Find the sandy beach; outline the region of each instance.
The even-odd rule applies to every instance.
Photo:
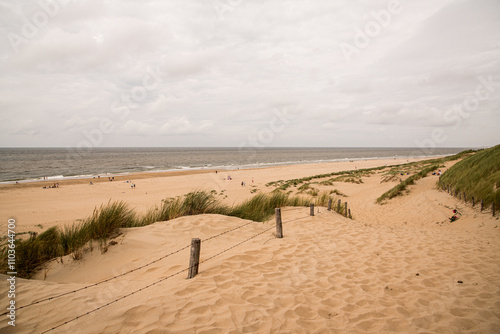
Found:
[[[399,178],[383,183],[383,171],[362,178],[363,183],[336,182],[332,185],[315,185],[321,191],[339,190],[352,211],[352,220],[319,206],[311,217],[308,208],[282,208],[284,239],[275,238],[274,218],[262,223],[218,215],[188,216],[139,228],[125,229],[104,255],[96,248],[77,261],[68,256],[52,262],[31,280],[16,279],[16,306],[35,304],[18,310],[15,330],[3,318],[0,331],[7,333],[356,333],[499,333],[500,326],[500,221],[489,212],[482,212],[436,188],[437,174],[417,181],[406,195],[394,198],[383,205],[376,204],[375,199],[398,183]],[[105,178],[62,182],[57,189],[43,189],[43,183],[0,186],[1,219],[16,218],[17,233],[29,231],[41,232],[52,226],[71,224],[90,215],[95,208],[112,200],[123,200],[138,212],[145,212],[165,198],[182,195],[196,189],[215,190],[219,199],[228,204],[239,203],[260,191],[269,192],[275,188],[265,186],[268,182],[342,171],[405,163],[416,159],[405,160],[373,160],[276,167],[248,170],[216,171],[212,170],[174,174],[143,174],[118,177],[112,183]],[[200,273],[193,279],[186,279],[191,238],[201,238]],[[0,305],[7,305],[8,286],[0,285]],[[456,222],[449,222],[453,209],[458,209],[462,214]],[[54,299],[36,302],[66,293]]]
[[[0,185],[0,216],[6,219],[15,218],[17,222],[17,232],[35,231],[39,232],[56,225],[72,224],[77,220],[90,216],[95,208],[110,201],[122,200],[128,203],[138,212],[144,212],[155,205],[159,205],[163,199],[183,195],[196,189],[215,190],[219,193],[224,191],[224,196],[218,198],[230,204],[237,203],[254,195],[253,191],[269,192],[274,189],[265,186],[270,181],[285,180],[347,170],[367,168],[417,161],[423,159],[391,159],[389,160],[373,160],[285,166],[256,169],[228,170],[206,170],[159,173],[141,173],[124,176],[115,176],[115,181],[109,182],[107,175],[100,178],[16,184]],[[46,186],[51,186],[58,182],[59,188],[42,189]],[[131,181],[137,187],[133,189],[127,181]],[[246,186],[242,187],[240,182],[245,182]]]

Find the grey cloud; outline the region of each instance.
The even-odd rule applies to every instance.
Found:
[[[111,119],[115,131],[105,134],[101,145],[186,146],[224,145],[240,141],[268,126],[275,110],[288,110],[291,120],[269,145],[302,146],[330,145],[389,146],[396,136],[399,144],[412,146],[425,130],[440,127],[449,132],[447,146],[457,145],[463,141],[455,132],[466,128],[477,140],[490,143],[495,137],[493,129],[500,106],[500,84],[480,105],[472,117],[463,120],[460,130],[439,115],[475,92],[479,76],[493,75],[500,82],[500,50],[499,3],[495,0],[443,0],[401,1],[405,8],[348,63],[338,45],[352,41],[355,33],[373,19],[373,13],[387,8],[389,1],[307,1],[286,0],[273,2],[257,1],[234,2],[222,19],[211,1],[92,1],[71,2],[61,7],[57,14],[15,53],[7,38],[0,39],[0,97],[1,123],[0,146],[75,146],[82,138],[82,132],[99,128],[100,120]],[[9,32],[21,33],[25,18],[29,19],[41,9],[36,2],[1,1],[0,6],[0,35],[7,36]]]

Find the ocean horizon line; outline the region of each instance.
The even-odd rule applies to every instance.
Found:
[[[44,181],[48,178],[55,180],[78,178],[84,178],[94,175],[122,175],[127,173],[150,172],[164,172],[188,170],[213,169],[239,169],[260,168],[283,165],[308,164],[354,160],[405,158],[419,158],[451,155],[468,149],[464,148],[438,148],[426,151],[421,149],[397,147],[391,148],[364,148],[360,147],[352,148],[292,147],[284,148],[276,147],[272,148],[196,147],[157,147],[147,148],[123,147],[113,148],[109,147],[90,150],[82,150],[66,148],[0,148],[0,183]]]
[[[148,149],[153,149],[158,148],[163,149],[167,149],[171,148],[176,149],[187,149],[191,148],[200,149],[216,149],[220,148],[229,149],[253,149],[302,149],[307,148],[330,149],[407,149],[424,150],[426,151],[436,149],[478,149],[492,147],[490,146],[437,146],[432,148],[408,146],[273,146],[259,147],[250,146],[246,147],[230,146],[104,146],[88,147],[66,146],[0,146],[0,149],[79,149],[83,150],[102,149],[125,149],[123,148],[139,149],[143,148]]]

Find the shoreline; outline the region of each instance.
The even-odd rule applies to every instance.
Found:
[[[10,175],[10,177],[0,181],[0,187],[11,184],[21,184],[47,182],[58,182],[72,180],[84,180],[100,177],[112,177],[142,174],[143,173],[171,173],[198,172],[206,170],[226,170],[249,169],[256,169],[300,165],[312,165],[320,163],[352,162],[354,161],[377,160],[404,159],[430,159],[452,155],[457,153],[448,153],[440,152],[440,154],[435,153],[431,155],[419,154],[412,153],[410,154],[398,154],[375,156],[369,156],[348,157],[324,159],[308,159],[304,160],[300,159],[292,160],[285,160],[271,161],[268,156],[268,161],[264,162],[248,162],[242,163],[214,165],[209,163],[191,166],[189,165],[167,166],[163,167],[161,166],[124,170],[118,167],[116,171],[104,171],[96,172],[86,171],[79,174],[66,174],[56,169],[53,174],[37,176],[18,176]]]
[[[452,153],[447,155],[425,156],[399,157],[393,157],[345,159],[326,161],[305,162],[279,163],[265,163],[261,166],[251,166],[253,167],[237,166],[203,167],[190,169],[178,170],[138,171],[137,172],[111,173],[91,175],[71,176],[64,176],[60,177],[54,176],[49,176],[47,180],[39,179],[32,179],[12,181],[0,181],[0,190],[7,189],[16,189],[21,188],[50,186],[55,184],[64,185],[86,184],[90,182],[97,183],[109,182],[109,177],[114,178],[114,181],[122,181],[132,179],[145,179],[163,177],[168,177],[212,173],[216,171],[229,172],[242,170],[247,171],[288,167],[307,166],[311,166],[327,164],[347,163],[367,161],[409,160],[414,161],[440,158],[453,155]],[[405,163],[399,163],[395,165],[404,164]]]
[[[350,161],[270,167],[265,168],[220,170],[203,170],[155,173],[149,172],[116,176],[111,183],[107,177],[57,181],[46,181],[18,184],[0,185],[0,201],[5,204],[0,208],[0,213],[4,219],[15,218],[18,223],[19,232],[34,231],[42,231],[53,226],[63,226],[70,225],[92,214],[95,209],[112,201],[123,201],[138,212],[143,213],[161,204],[162,200],[183,195],[198,189],[216,193],[219,199],[229,205],[239,203],[252,197],[259,192],[267,193],[271,190],[267,184],[273,181],[294,179],[336,172],[377,167],[398,165],[416,161],[429,160],[426,158],[418,159],[397,159]],[[53,185],[59,183],[58,188],[42,188]]]

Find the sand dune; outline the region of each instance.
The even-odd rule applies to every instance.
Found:
[[[64,263],[53,262],[47,271],[40,273],[37,280],[18,280],[18,306],[85,287],[118,275],[122,276],[108,282],[19,310],[16,333],[43,332],[61,324],[50,333],[439,333],[500,333],[500,231],[498,219],[469,207],[434,187],[436,179],[431,176],[417,182],[408,195],[396,198],[381,206],[373,201],[392,185],[380,182],[380,175],[373,175],[360,184],[339,183],[334,186],[346,194],[355,219],[351,220],[322,208],[311,218],[308,208],[283,208],[284,239],[275,239],[274,221],[259,223],[218,215],[191,216],[124,231],[104,255],[96,247],[78,262],[65,257]],[[195,237],[202,239],[200,273],[194,279],[186,280],[190,240]],[[456,206],[463,214],[457,222],[449,223],[448,217]],[[180,251],[132,273],[123,274],[178,250]],[[15,333],[2,321],[0,331]],[[0,296],[2,305],[7,292],[2,285]],[[213,238],[236,227],[240,228]]]

